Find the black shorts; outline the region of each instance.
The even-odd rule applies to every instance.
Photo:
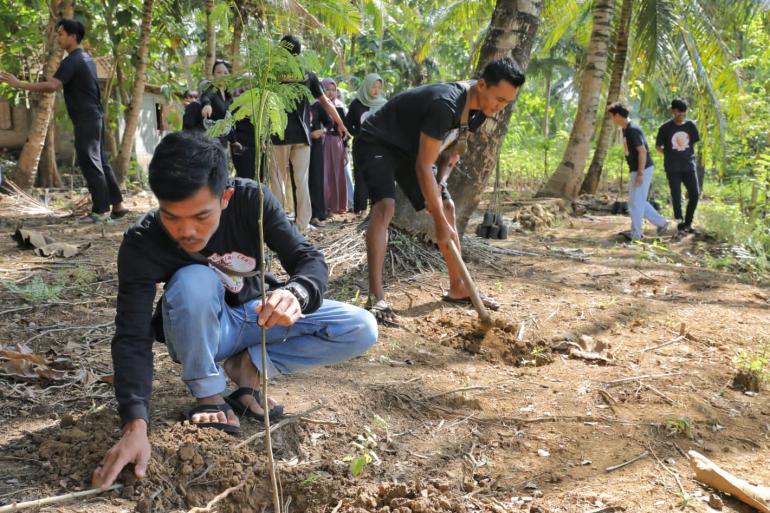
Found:
[[[387,198],[396,199],[395,183],[397,183],[416,211],[420,211],[425,208],[425,201],[417,177],[415,160],[397,149],[384,145],[361,140],[356,138],[353,145],[353,158],[355,170],[359,170],[365,181],[372,203]],[[441,196],[443,200],[450,200],[451,196],[446,188],[441,188]],[[437,171],[434,166],[434,176]]]

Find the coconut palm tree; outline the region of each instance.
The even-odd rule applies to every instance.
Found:
[[[568,144],[561,162],[541,191],[537,192],[539,196],[575,197],[582,181],[583,171],[591,145],[598,105],[601,94],[609,52],[610,33],[615,0],[595,0],[593,7],[593,26],[580,88],[580,94],[577,112]]]

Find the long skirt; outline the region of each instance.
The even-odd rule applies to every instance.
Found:
[[[309,176],[309,184],[312,212],[312,217],[319,220],[324,220],[327,216],[327,212],[325,204],[324,175],[324,137],[317,139],[313,139],[311,143],[311,150]]]
[[[324,188],[325,206],[327,211],[335,213],[343,213],[347,211],[347,189],[345,169],[345,164],[346,154],[344,144],[340,136],[327,134],[324,139]]]

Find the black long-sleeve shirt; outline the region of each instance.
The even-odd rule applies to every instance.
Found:
[[[347,115],[344,119],[346,127],[351,135],[355,137],[359,135],[364,121],[365,121],[369,114],[370,108],[362,103],[357,97],[350,103]]]
[[[162,333],[162,328],[153,326],[153,307],[157,283],[167,283],[180,268],[199,262],[175,243],[162,227],[156,209],[147,214],[125,233],[118,254],[118,272],[119,286],[117,302],[116,331],[112,344],[115,389],[119,413],[123,422],[139,418],[148,420],[153,368],[152,344]],[[259,208],[257,182],[235,178],[232,183],[234,193],[227,207],[222,213],[219,226],[201,253],[219,266],[244,271],[257,269],[260,256],[258,249],[258,232]],[[322,254],[309,243],[287,219],[277,200],[264,186],[264,223],[265,243],[277,256],[292,282],[297,282],[307,290],[309,299],[302,313],[312,313],[321,306],[328,279],[328,270]],[[241,277],[228,275],[215,268],[225,287],[225,300],[231,307],[261,297],[258,277]],[[269,289],[283,285],[268,274],[265,279]]]

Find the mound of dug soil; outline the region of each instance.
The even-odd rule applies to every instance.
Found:
[[[417,321],[417,331],[422,337],[481,356],[486,360],[495,363],[502,362],[512,366],[533,365],[538,366],[547,364],[552,362],[549,348],[538,342],[517,339],[517,327],[497,318],[493,327],[486,331],[482,329],[474,313],[469,311],[444,309],[432,313],[423,319]]]
[[[465,513],[467,509],[461,498],[452,498],[452,486],[447,482],[439,480],[433,480],[426,482],[417,480],[407,483],[383,483],[376,489],[362,489],[354,500],[343,501],[343,507],[339,510],[346,513],[439,513],[448,512]]]
[[[214,497],[226,489],[244,483],[241,487],[216,505],[219,513],[248,513],[264,511],[262,507],[271,505],[271,498],[261,443],[252,443],[238,449],[234,446],[241,440],[213,429],[201,429],[193,425],[177,423],[167,427],[159,427],[151,432],[152,455],[146,478],[135,480],[132,467],[127,467],[118,479],[125,487],[118,492],[122,497],[136,501],[136,511],[141,513],[185,510],[197,506],[203,506]],[[31,435],[33,450],[23,452],[45,462],[49,470],[44,478],[55,489],[61,489],[61,493],[90,488],[91,474],[106,452],[120,437],[119,419],[113,413],[101,412],[96,414],[76,419],[65,417],[60,425],[45,432]],[[300,453],[304,432],[299,424],[290,424],[273,433],[275,459],[290,458]]]

